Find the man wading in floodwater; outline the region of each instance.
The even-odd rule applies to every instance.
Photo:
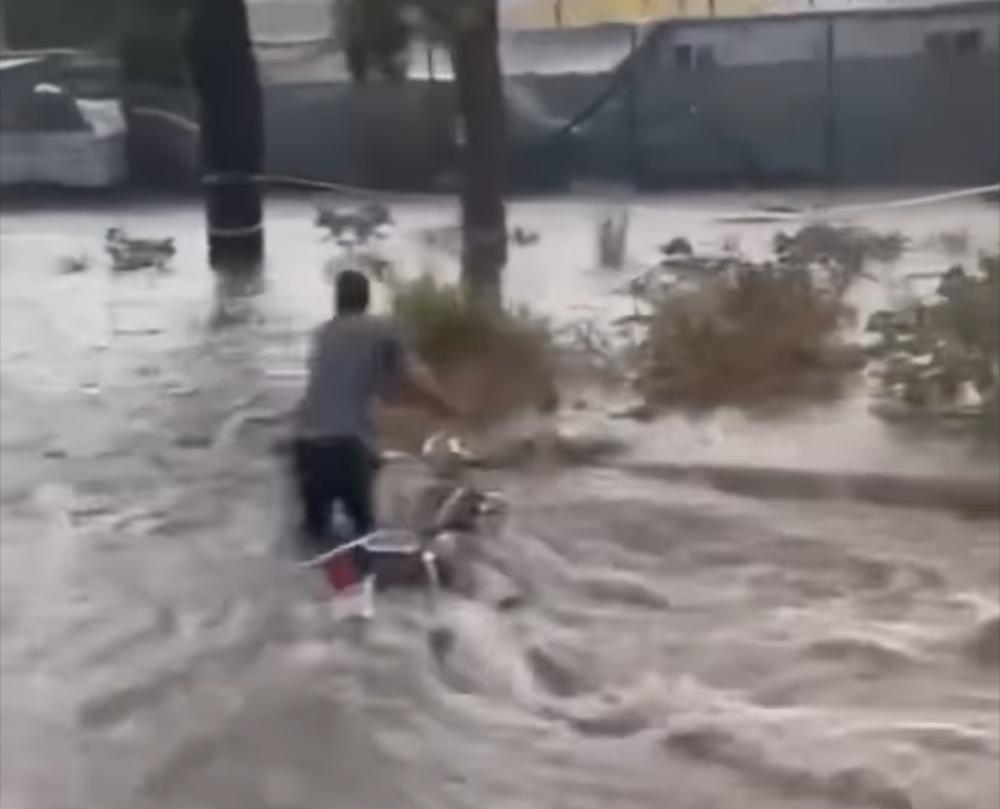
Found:
[[[311,552],[321,553],[353,538],[334,534],[331,524],[334,505],[339,503],[353,524],[354,538],[365,535],[375,529],[373,486],[377,460],[371,410],[374,399],[391,400],[405,391],[446,417],[456,414],[429,371],[405,349],[397,327],[388,319],[367,314],[370,295],[369,281],[362,273],[347,269],[336,277],[335,316],[320,326],[313,335],[308,367],[308,382],[298,413],[294,451],[294,469],[303,515],[302,532]],[[362,579],[368,593],[372,584],[369,553],[360,547],[353,554],[354,576]]]

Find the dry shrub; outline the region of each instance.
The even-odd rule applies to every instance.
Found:
[[[393,311],[417,352],[435,372],[452,395],[475,415],[487,419],[506,415],[519,409],[550,406],[554,400],[554,359],[550,335],[546,324],[525,311],[491,313],[467,305],[458,286],[437,283],[432,277],[426,276],[415,281],[400,283],[394,292]]]
[[[866,229],[818,223],[808,225],[791,235],[780,233],[774,239],[775,261],[757,264],[731,257],[721,260],[699,260],[702,270],[694,288],[670,291],[651,300],[655,312],[643,350],[640,386],[649,403],[700,407],[727,404],[758,406],[778,404],[803,397],[825,399],[839,395],[849,372],[863,365],[859,352],[842,344],[840,327],[853,314],[842,302],[844,294],[869,261],[891,262],[899,258],[906,244],[899,233],[880,234]]]
[[[969,249],[970,240],[968,231],[965,229],[958,229],[951,231],[944,231],[938,234],[936,241],[944,252],[953,256],[960,256],[966,254]]]
[[[802,395],[828,397],[836,394],[846,371],[855,365],[854,357],[837,341],[838,327],[846,311],[836,297],[818,288],[807,271],[744,264],[725,277],[714,278],[694,290],[667,294],[658,302],[645,349],[645,361],[640,383],[647,400],[653,403],[704,406],[727,404],[760,404],[779,397]]]
[[[781,256],[785,256],[792,262],[806,262],[824,256],[852,269],[860,270],[865,261],[870,259],[885,262],[892,262],[900,257],[905,246],[905,238],[897,232],[879,233],[864,228],[837,226],[826,223],[814,223],[806,226],[791,236],[783,233],[776,234],[774,242],[775,252]]]
[[[790,266],[801,266],[825,260],[839,268],[833,280],[836,293],[840,294],[862,273],[867,262],[871,260],[888,263],[899,259],[905,246],[905,240],[901,234],[894,232],[882,234],[862,228],[836,226],[825,223],[817,223],[806,226],[791,236],[780,232],[774,238],[774,249],[779,260]]]

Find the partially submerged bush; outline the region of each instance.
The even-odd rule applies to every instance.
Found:
[[[617,208],[606,213],[599,221],[597,227],[596,242],[599,267],[619,270],[624,266],[627,248],[627,240],[629,224],[629,214],[627,209]]]
[[[790,397],[830,398],[839,394],[849,372],[863,364],[860,352],[843,344],[841,327],[854,313],[842,302],[845,293],[870,260],[890,262],[900,258],[905,242],[897,233],[881,234],[864,229],[810,223],[792,235],[780,233],[774,239],[775,260],[756,264],[732,255],[721,257],[671,257],[665,268],[672,279],[666,287],[647,284],[643,299],[654,311],[640,355],[639,386],[649,404],[694,406],[774,404]]]
[[[952,256],[962,256],[968,252],[970,240],[968,231],[965,229],[957,229],[950,231],[943,231],[937,235],[936,242],[945,253]]]
[[[779,232],[774,239],[774,250],[779,260],[790,266],[800,266],[825,261],[837,266],[838,271],[833,279],[836,294],[841,294],[863,271],[867,261],[892,262],[899,259],[906,243],[900,233],[881,234],[862,228],[834,226],[823,222],[806,226],[791,236]]]
[[[524,311],[491,313],[467,305],[458,286],[437,283],[432,277],[425,276],[414,281],[398,283],[394,293],[393,306],[395,314],[416,350],[441,378],[448,389],[477,415],[492,417],[506,414],[521,408],[548,406],[554,398],[554,361],[549,332],[546,324]]]
[[[868,328],[882,336],[882,344],[876,352],[883,360],[880,377],[884,397],[912,414],[977,416],[982,418],[992,431],[996,432],[1000,392],[1000,255],[981,258],[978,274],[969,274],[960,266],[952,267],[942,278],[937,295],[897,311],[875,313]]]
[[[838,341],[838,328],[846,311],[836,296],[818,287],[807,270],[744,264],[691,290],[669,293],[657,302],[644,353],[640,385],[647,400],[653,403],[704,406],[724,404],[758,404],[779,396],[796,395],[829,396],[836,393],[845,371],[852,366],[850,354]]]

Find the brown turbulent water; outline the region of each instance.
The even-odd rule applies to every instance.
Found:
[[[567,809],[845,806],[930,809],[986,809],[1000,802],[1000,552],[997,522],[914,508],[729,495],[687,483],[640,478],[621,469],[534,469],[488,475],[514,505],[509,520],[487,546],[481,576],[524,597],[518,609],[497,610],[486,587],[480,599],[450,599],[439,614],[451,641],[442,648],[427,642],[432,624],[418,593],[387,596],[370,631],[360,637],[334,624],[313,580],[290,565],[281,538],[288,517],[280,465],[259,428],[239,430],[232,414],[287,405],[295,394],[303,331],[326,304],[273,273],[258,322],[216,333],[202,327],[210,286],[197,265],[197,211],[187,208],[130,214],[135,230],[182,232],[177,276],[110,280],[102,267],[72,277],[55,274],[58,252],[96,243],[106,218],[88,213],[6,215],[3,222],[0,501],[1,800],[5,809],[259,807]],[[406,473],[389,469],[382,483],[390,502],[408,487]],[[281,207],[272,234],[303,237]]]

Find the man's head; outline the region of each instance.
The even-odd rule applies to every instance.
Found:
[[[336,313],[339,315],[364,313],[368,309],[370,294],[370,286],[367,277],[363,274],[355,270],[344,270],[337,275],[336,282]]]

